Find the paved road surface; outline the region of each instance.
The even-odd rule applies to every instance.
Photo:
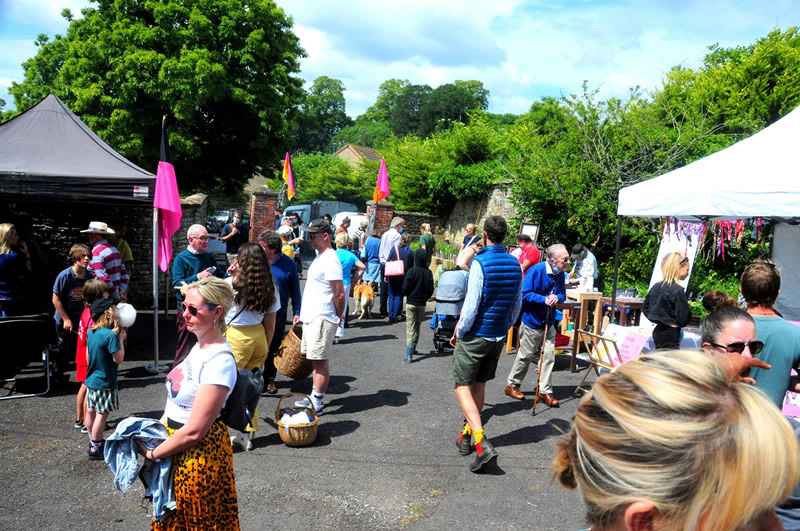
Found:
[[[498,367],[498,378],[488,384],[484,419],[487,434],[499,452],[498,464],[479,476],[467,470],[471,457],[460,457],[455,444],[462,420],[452,389],[449,352],[430,354],[432,331],[423,328],[420,354],[410,366],[403,363],[406,322],[390,324],[376,319],[352,325],[331,361],[332,379],[316,442],[308,448],[289,448],[280,441],[273,416],[280,395],[289,391],[310,392],[310,379],[296,383],[278,375],[279,394],[262,397],[259,416],[264,419],[252,452],[234,454],[242,529],[379,529],[405,527],[416,529],[451,529],[477,526],[492,529],[574,530],[584,528],[584,507],[579,495],[551,482],[550,467],[556,442],[550,437],[567,427],[579,401],[571,395],[582,373],[570,374],[568,356],[558,356],[553,379],[562,407],[552,410],[540,403],[535,418],[530,413],[532,398],[518,403],[505,396],[502,389],[514,356],[503,356]],[[149,511],[140,504],[144,490],[137,484],[124,494],[115,490],[106,464],[87,460],[87,437],[73,428],[77,383],[56,387],[47,397],[0,401],[0,481],[4,487],[0,503],[0,529],[143,529],[149,527]],[[142,314],[130,333],[128,358],[120,369],[120,410],[111,416],[112,424],[128,415],[160,417],[165,402],[164,375],[152,375],[142,368],[152,359],[152,315]],[[161,353],[174,352],[174,321],[161,321]],[[16,388],[25,391],[40,382],[31,364]],[[532,395],[536,373],[532,369],[521,390]],[[12,384],[5,384],[0,396],[8,394]]]

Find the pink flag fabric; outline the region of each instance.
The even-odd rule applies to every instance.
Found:
[[[164,123],[162,125],[161,159],[158,165],[154,198],[154,208],[159,209],[158,216],[158,264],[162,272],[166,272],[172,256],[172,236],[179,230],[182,217],[182,212],[174,168],[171,162],[171,156]]]
[[[387,198],[390,194],[387,169],[386,167],[385,160],[382,158],[378,176],[373,195],[373,202],[377,204],[382,199]]]

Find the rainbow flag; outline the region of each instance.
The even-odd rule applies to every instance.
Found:
[[[386,161],[382,158],[378,176],[373,195],[373,201],[376,205],[381,199],[387,198],[390,194],[390,190],[388,180],[388,174],[385,162]]]
[[[292,171],[290,163],[290,156],[288,151],[286,154],[282,176],[283,180],[287,186],[287,197],[290,201],[296,194],[293,177]]]

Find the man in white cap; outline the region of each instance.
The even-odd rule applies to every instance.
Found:
[[[99,280],[109,283],[111,297],[116,301],[126,302],[129,279],[129,274],[122,261],[122,256],[118,249],[107,240],[106,236],[115,233],[104,222],[92,221],[87,229],[80,232],[87,234],[87,239],[92,249],[92,257],[88,269]]]

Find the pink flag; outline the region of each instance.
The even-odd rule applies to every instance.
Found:
[[[158,223],[158,264],[162,272],[166,272],[172,256],[172,235],[179,230],[182,217],[182,212],[174,168],[171,161],[171,157],[164,120],[162,124],[161,158],[158,166],[154,199],[154,208],[159,208]]]
[[[376,205],[380,200],[389,196],[390,192],[388,180],[388,174],[385,162],[386,161],[382,158],[378,177],[373,195],[373,201]]]

